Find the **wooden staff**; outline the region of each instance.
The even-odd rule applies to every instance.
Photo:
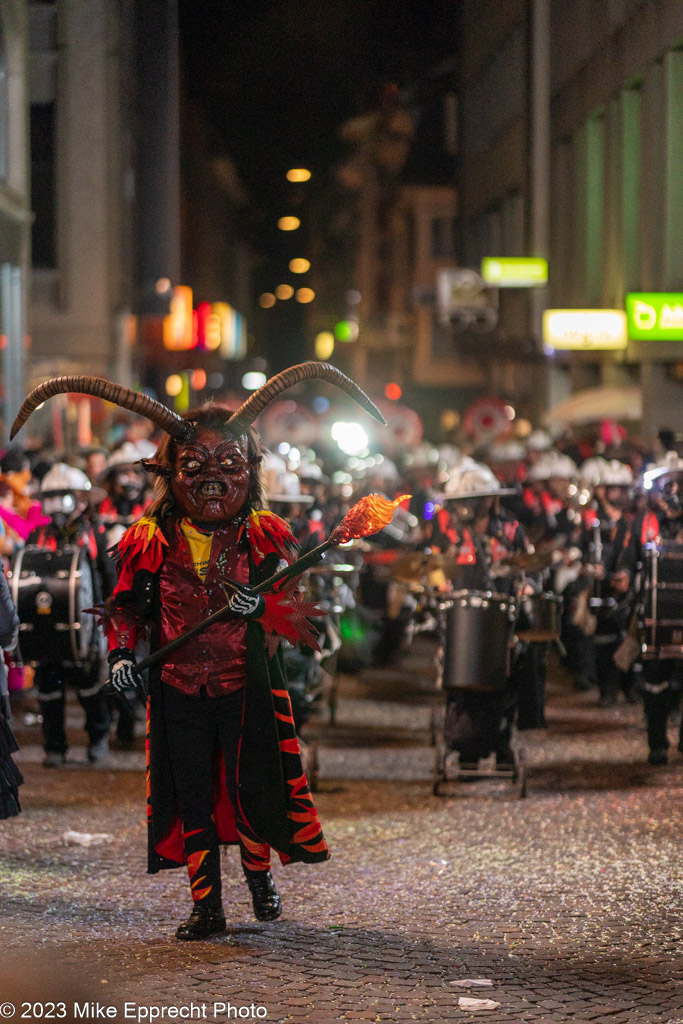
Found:
[[[253,593],[260,594],[271,589],[282,581],[296,577],[321,560],[327,550],[355,539],[375,534],[390,523],[394,512],[399,504],[411,496],[403,495],[391,501],[377,494],[371,494],[363,498],[350,509],[341,522],[324,542],[289,565],[280,570],[253,588]],[[152,653],[134,666],[132,671],[139,676],[152,665],[162,660],[190,639],[224,618],[231,613],[230,605],[226,604],[201,622]]]

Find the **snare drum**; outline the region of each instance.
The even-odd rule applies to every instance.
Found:
[[[29,545],[17,551],[9,578],[11,593],[20,618],[19,646],[22,660],[29,664],[59,663],[70,666],[86,666],[92,657],[95,625],[95,617],[84,610],[92,607],[95,600],[92,565],[85,549],[78,547],[67,547],[53,551],[40,547]]]
[[[521,641],[536,643],[552,642],[560,637],[561,629],[560,622],[561,598],[552,593],[541,593],[543,594],[528,595],[522,598],[521,607],[523,618],[523,628],[517,628],[517,635]]]
[[[448,690],[467,690],[473,692],[495,692],[504,689],[509,672],[509,658],[516,612],[514,600],[509,596],[476,591],[458,591],[444,604],[443,669],[443,687]]]

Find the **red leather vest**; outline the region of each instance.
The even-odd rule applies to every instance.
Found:
[[[188,544],[176,522],[168,536],[169,544],[160,573],[161,629],[160,644],[165,644],[190,628],[224,605],[227,601],[220,582],[227,579],[243,583],[249,583],[248,545],[245,539],[238,545],[238,527],[232,526],[216,530],[213,536],[209,565],[204,583],[200,580],[194,569]],[[245,646],[246,622],[242,619],[228,617],[190,640],[173,653],[162,669],[162,680],[189,695],[197,695],[203,685],[209,696],[218,696],[238,689],[244,684],[246,669]]]

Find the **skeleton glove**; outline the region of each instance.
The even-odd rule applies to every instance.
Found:
[[[236,616],[246,619],[256,619],[262,616],[265,610],[265,599],[260,595],[255,593],[251,587],[230,582],[223,587],[231,613]]]
[[[106,690],[111,694],[120,694],[135,688],[140,682],[134,670],[135,660],[134,652],[127,648],[118,648],[109,653],[110,677]]]

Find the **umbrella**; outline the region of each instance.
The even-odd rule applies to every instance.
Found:
[[[547,425],[556,424],[580,424],[608,419],[617,420],[641,420],[643,413],[641,388],[636,386],[620,387],[607,386],[585,389],[575,393],[547,413],[545,419]]]

